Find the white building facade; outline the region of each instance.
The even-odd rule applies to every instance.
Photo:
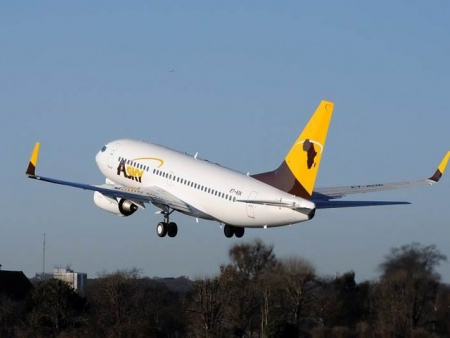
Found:
[[[85,273],[74,272],[74,271],[68,268],[62,268],[58,267],[53,269],[53,277],[69,284],[76,292],[80,293],[84,291],[87,281],[87,274]]]

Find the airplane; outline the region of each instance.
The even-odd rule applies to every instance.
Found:
[[[336,200],[348,195],[409,187],[431,185],[439,181],[444,172],[450,156],[449,150],[432,176],[421,180],[396,183],[383,183],[364,185],[357,185],[314,189],[334,106],[333,102],[323,100],[277,169],[253,175],[239,172],[191,155],[152,143],[129,139],[119,139],[105,144],[96,155],[95,159],[100,171],[105,177],[105,183],[98,185],[72,182],[41,176],[36,174],[40,143],[36,143],[25,174],[30,178],[42,181],[93,191],[95,204],[100,208],[119,216],[130,216],[140,209],[146,209],[145,204],[153,204],[163,216],[163,220],[157,224],[156,230],[158,237],[175,237],[178,232],[177,224],[169,220],[174,210],[196,218],[220,222],[226,237],[243,237],[246,228],[266,228],[289,225],[313,219],[316,209],[332,208],[410,204],[409,202],[391,201],[358,201]]]

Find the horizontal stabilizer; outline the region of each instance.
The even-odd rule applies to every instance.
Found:
[[[336,201],[316,201],[315,203],[317,209],[336,208],[355,207],[376,206],[395,205],[404,205],[411,204],[410,202],[388,201]]]

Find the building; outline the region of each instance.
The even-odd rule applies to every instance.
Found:
[[[86,286],[87,280],[87,274],[83,273],[75,272],[69,268],[64,268],[58,267],[53,269],[53,277],[69,284],[76,292],[81,293],[83,292]]]

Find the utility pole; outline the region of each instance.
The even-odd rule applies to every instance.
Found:
[[[42,275],[41,279],[44,280],[45,278],[45,233],[44,231],[43,238],[43,264]]]

